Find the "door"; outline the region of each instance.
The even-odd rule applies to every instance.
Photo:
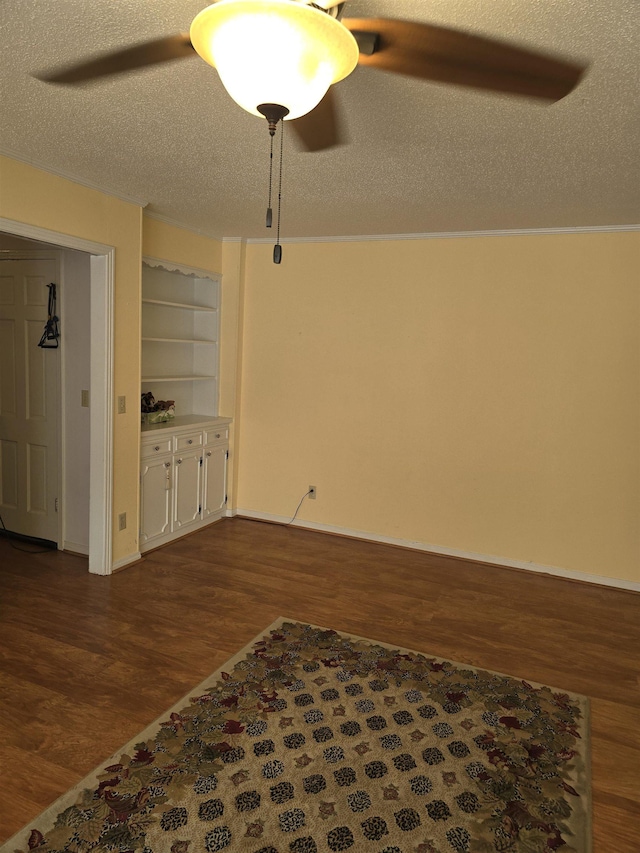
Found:
[[[195,451],[187,451],[174,458],[174,516],[173,531],[183,530],[199,521],[201,517],[201,508],[200,504],[201,490],[202,452],[199,448]]]
[[[215,446],[204,449],[204,486],[203,491],[204,495],[202,513],[205,519],[212,515],[221,513],[225,506],[226,500],[226,485],[227,451],[226,446]]]
[[[0,259],[0,513],[6,529],[58,543],[59,535],[57,510],[59,463],[58,438],[59,403],[59,350],[38,348],[48,316],[49,283],[58,282],[58,261],[54,256],[49,259]]]
[[[142,463],[141,472],[140,540],[141,545],[156,537],[170,532],[171,528],[172,494],[172,464],[171,457],[156,457]]]

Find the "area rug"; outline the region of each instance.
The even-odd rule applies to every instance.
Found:
[[[246,853],[324,853],[347,850],[377,853],[588,853],[591,849],[589,784],[587,767],[588,703],[584,697],[503,675],[281,618],[176,706],[1,848],[2,853],[118,851],[125,853],[213,853],[225,850]]]

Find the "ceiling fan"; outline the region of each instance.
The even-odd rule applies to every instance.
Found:
[[[241,106],[253,114],[266,116],[272,132],[279,119],[288,119],[303,148],[310,151],[324,150],[341,142],[332,85],[347,77],[358,64],[417,78],[542,99],[553,103],[570,93],[582,77],[586,66],[520,48],[507,43],[432,24],[390,19],[355,19],[342,17],[344,2],[333,0],[219,0],[196,15],[188,34],[177,34],[138,44],[39,75],[42,81],[63,84],[78,84],[160,63],[199,55],[217,70],[227,91]]]

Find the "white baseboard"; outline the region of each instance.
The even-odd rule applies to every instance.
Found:
[[[111,567],[111,573],[119,570],[133,563],[140,561],[142,557],[141,553],[137,552],[138,553],[131,554],[119,560],[114,562]]]
[[[63,543],[63,550],[66,551],[85,556],[89,556],[89,546],[84,544],[77,543],[65,540]]]
[[[514,560],[502,557],[459,550],[416,541],[399,539],[362,531],[354,530],[302,520],[296,520],[291,525],[321,532],[325,532],[385,544],[478,562],[542,573],[573,580],[609,586],[636,592],[640,592],[640,582],[602,576],[584,572],[539,564],[528,561]],[[291,518],[240,508],[227,512],[231,516],[236,516],[282,524],[288,524]]]

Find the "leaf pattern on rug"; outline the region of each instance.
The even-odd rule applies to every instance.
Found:
[[[33,828],[21,853],[101,852],[144,853],[240,850],[250,853],[313,853],[338,850],[476,853],[544,853],[557,850],[576,853],[572,844],[587,820],[583,774],[584,700],[524,681],[472,668],[298,623],[286,622],[258,641],[239,663],[177,713],[171,713],[151,738],[138,743],[99,773],[96,787],[85,790],[47,826]]]

